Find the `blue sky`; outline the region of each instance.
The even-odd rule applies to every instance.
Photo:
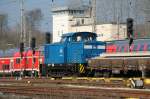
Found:
[[[52,0],[23,0],[25,1],[24,6],[25,4],[25,10],[27,11],[31,11],[29,10],[40,8],[42,10],[43,18],[41,26],[43,31],[51,31],[52,25],[51,26],[52,22],[51,10],[52,4]],[[8,14],[8,20],[9,18],[8,22],[10,27],[12,27],[19,23],[20,23],[20,1],[22,0],[0,0],[0,14]],[[58,5],[65,5],[66,0],[54,0],[54,3]]]

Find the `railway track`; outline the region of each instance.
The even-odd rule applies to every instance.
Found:
[[[74,78],[70,78],[66,77],[68,78],[57,79],[47,78],[40,78],[36,79],[32,78],[25,78],[18,80],[12,79],[6,78],[8,79],[0,79],[0,92],[5,93],[10,93],[28,96],[43,95],[52,96],[53,98],[56,97],[60,99],[64,99],[68,98],[68,99],[72,98],[77,99],[87,99],[85,98],[92,99],[126,99],[130,98],[141,99],[150,99],[150,89],[135,89],[127,88],[127,80],[120,78],[96,78]],[[147,81],[149,80],[147,79],[146,79]]]
[[[103,87],[84,86],[71,85],[61,85],[63,86],[51,87],[46,87],[28,86],[0,86],[0,91],[4,93],[12,93],[16,94],[29,96],[40,95],[47,95],[51,96],[64,97],[68,98],[68,99],[76,96],[81,97],[80,99],[90,98],[91,99],[104,99],[104,96],[105,97],[108,97],[114,99],[119,99],[133,98],[146,99],[150,99],[150,90],[140,89],[121,88]]]
[[[122,87],[124,88],[129,86],[128,83],[128,81],[124,79],[118,78],[110,78],[112,79],[106,78],[108,79],[104,78],[89,78],[85,77],[77,78],[67,77],[65,77],[61,79],[45,78],[39,78],[35,79],[33,78],[26,78],[18,80],[12,79],[6,78],[8,79],[0,79],[1,84],[5,83],[6,84],[10,84],[10,83],[15,85],[15,84],[19,85],[17,84],[30,84],[40,86],[41,84],[45,85],[52,84],[60,85],[61,84],[66,84],[81,85],[97,86],[115,87]]]
[[[43,84],[67,84],[82,85],[86,85],[99,86],[114,87],[131,87],[132,83],[130,82],[133,80],[141,80],[141,78],[128,78],[130,79],[124,78],[97,78],[81,77],[64,77],[60,79],[50,78],[27,78],[17,79],[17,80],[14,78],[10,78],[0,79],[1,84],[2,83],[21,84],[25,84],[29,83],[31,84],[35,84],[37,85],[42,83]],[[150,88],[150,79],[144,79],[142,80],[144,84],[144,88]]]

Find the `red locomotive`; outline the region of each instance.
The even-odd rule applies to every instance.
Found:
[[[21,56],[20,52],[15,52],[12,56],[6,57],[4,57],[0,58],[0,74],[3,74],[3,76],[10,75],[16,75],[16,76],[20,74],[21,72],[22,74],[23,75],[29,76],[33,73],[35,75],[40,75],[42,72],[42,68],[44,67],[43,63],[44,65],[44,61],[43,52],[42,51],[36,50],[34,55],[32,54],[32,50],[26,50],[25,52],[24,50],[22,57]]]
[[[10,69],[10,62],[11,58],[10,57],[6,57],[4,58],[0,58],[0,72],[1,74],[4,73],[2,74],[6,73],[9,74],[11,72]]]

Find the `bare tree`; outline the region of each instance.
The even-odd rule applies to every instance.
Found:
[[[8,15],[6,14],[0,14],[0,33],[1,37],[3,37],[5,32],[6,32],[6,30],[8,27]]]
[[[5,49],[6,48],[6,44],[8,39],[7,40],[8,34],[7,36],[8,30],[8,15],[6,14],[0,14],[0,49]]]
[[[39,34],[40,32],[39,27],[40,27],[42,19],[43,14],[42,13],[41,9],[36,9],[26,12],[25,16],[26,18],[25,17],[26,21],[25,19],[26,25],[26,29],[28,33],[26,37],[28,38],[26,38],[29,42],[28,44],[30,44],[30,42],[31,37],[33,36],[37,38],[40,36],[37,36],[41,34]]]
[[[35,28],[35,31],[40,24],[42,19],[42,14],[41,9],[36,9],[26,12],[25,17],[26,15],[26,24],[29,28],[30,30],[34,30]]]

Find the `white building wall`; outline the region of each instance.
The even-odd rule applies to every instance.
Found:
[[[66,9],[62,10],[59,10],[53,13],[53,42],[59,42],[61,38],[62,34],[72,32],[92,32],[92,27],[91,23],[92,21],[90,17],[83,17],[83,13],[78,13],[76,12],[75,14],[74,10],[71,10]],[[98,36],[97,40],[102,41],[121,40],[127,38],[126,31],[126,24],[119,24],[121,25],[113,24],[99,24],[101,25],[96,25],[96,32]]]
[[[97,26],[98,40],[103,41],[119,40],[121,40],[127,38],[126,31],[126,25],[124,24],[118,26],[117,24],[102,24],[104,25],[99,25]]]
[[[53,15],[53,42],[57,42],[60,41],[61,37],[63,33],[68,33],[69,32],[68,28],[69,30],[69,23],[68,19],[69,21],[69,16],[66,14],[62,14],[58,15]]]
[[[126,26],[127,25],[123,24],[118,27],[118,25],[114,24],[101,24],[103,25],[98,25],[96,26],[96,30],[97,36],[98,34],[97,40],[102,41],[106,41],[117,40],[121,40],[126,38],[127,37],[126,32]],[[72,27],[69,31],[74,32],[92,32],[92,26],[90,25],[86,25],[88,26],[76,26]],[[119,34],[118,32],[119,30]]]

